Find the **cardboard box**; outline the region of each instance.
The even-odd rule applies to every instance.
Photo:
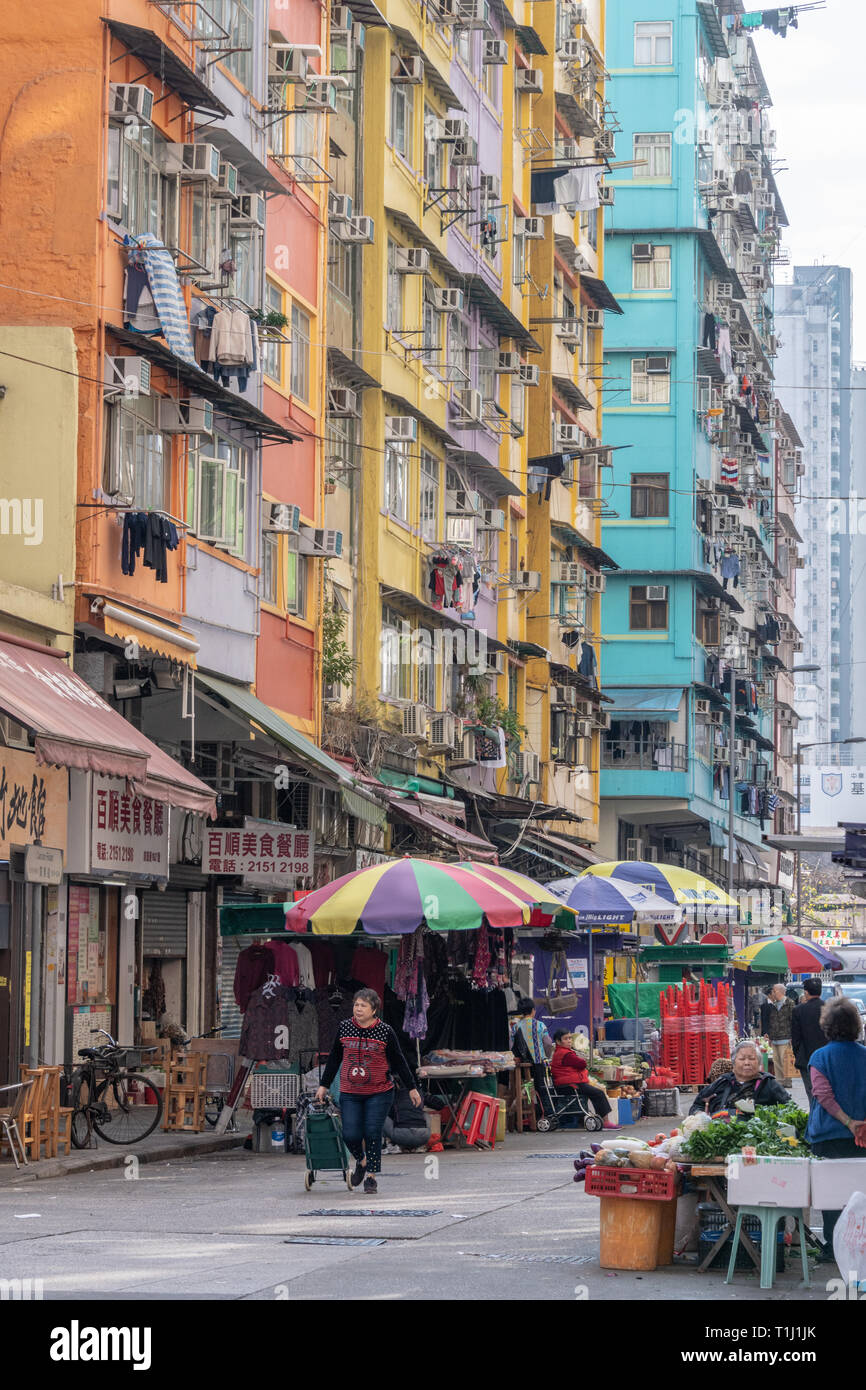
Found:
[[[739,1155],[730,1155],[727,1160],[728,1200],[733,1205],[765,1205],[801,1208],[810,1206],[810,1158],[792,1157],[756,1157],[747,1162]]]
[[[866,1149],[863,1159],[852,1158],[844,1159],[812,1159],[811,1164],[811,1195],[812,1205],[819,1210],[842,1210],[852,1194],[857,1191],[866,1193]]]

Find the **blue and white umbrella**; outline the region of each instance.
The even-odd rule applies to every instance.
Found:
[[[682,922],[683,910],[680,905],[666,900],[644,886],[611,877],[582,876],[565,878],[548,883],[545,887],[576,912],[577,925],[599,926],[637,921],[665,925]]]

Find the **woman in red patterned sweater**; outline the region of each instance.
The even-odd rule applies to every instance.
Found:
[[[397,1074],[408,1090],[412,1103],[420,1108],[422,1100],[415,1083],[415,1076],[404,1057],[394,1030],[381,1019],[381,1000],[374,990],[366,988],[355,993],[352,1018],[342,1022],[324,1069],[316,1098],[322,1102],[339,1070],[340,1078],[340,1101],[344,1142],[356,1161],[351,1184],[357,1187],[363,1180],[365,1194],[378,1191],[375,1175],[380,1171],[383,1128],[394,1099],[393,1073]]]

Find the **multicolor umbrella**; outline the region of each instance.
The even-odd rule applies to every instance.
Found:
[[[596,926],[612,923],[628,923],[635,919],[668,925],[677,923],[682,919],[683,911],[679,905],[637,884],[613,877],[582,876],[568,877],[548,884],[547,888],[575,911],[579,924]]]
[[[731,963],[740,967],[777,974],[787,972],[794,974],[815,973],[825,970],[840,970],[844,963],[829,951],[807,940],[789,934],[762,938],[732,955]]]
[[[488,865],[443,862],[406,856],[344,875],[293,904],[286,904],[285,926],[288,930],[323,935],[349,935],[359,927],[373,936],[408,934],[424,924],[436,932],[479,929],[484,919],[493,928],[547,925],[559,918],[559,925],[574,926],[574,914],[558,899],[534,881]]]
[[[710,880],[698,874],[680,867],[651,861],[633,861],[627,860],[606,862],[590,866],[581,877],[594,876],[605,878],[613,877],[645,888],[656,893],[665,900],[685,906],[697,906],[736,909],[738,905],[735,900]]]

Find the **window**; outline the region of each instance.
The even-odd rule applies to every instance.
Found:
[[[634,66],[657,65],[670,65],[672,61],[672,21],[659,21],[657,22],[637,22],[634,26]]]
[[[720,639],[720,615],[718,611],[698,611],[697,616],[697,636],[702,645],[709,647],[715,647],[719,645]]]
[[[262,233],[259,228],[243,227],[232,233],[230,239],[231,255],[237,267],[233,279],[233,294],[251,308],[255,308],[260,304],[262,289],[261,283]]]
[[[302,619],[306,618],[307,598],[307,558],[300,555],[297,551],[289,550],[287,557],[286,607],[289,612]]]
[[[672,137],[670,133],[640,133],[633,136],[633,157],[635,161],[645,161],[634,164],[633,180],[670,178],[672,169],[671,157],[672,145]]]
[[[279,385],[282,380],[282,343],[274,341],[263,341],[262,346],[262,363],[265,374]],[[269,281],[266,285],[265,298],[265,311],[284,314],[282,289]]]
[[[408,631],[404,634],[404,626],[409,627],[402,615],[391,608],[383,607],[381,641],[381,671],[382,693],[388,699],[411,699],[411,643]]]
[[[189,251],[192,258],[206,268],[206,273],[201,276],[200,283],[219,280],[219,263],[222,258],[221,254],[229,245],[229,205],[223,200],[214,199],[204,184],[190,185],[191,230]]]
[[[387,512],[404,521],[408,520],[409,461],[408,452],[408,444],[404,442],[390,442],[386,444],[384,479],[384,505]]]
[[[106,435],[107,461],[106,476],[110,496],[129,498],[130,505],[146,510],[168,510],[170,499],[171,462],[171,436],[162,434],[157,427],[158,396],[150,396],[110,408],[108,419],[115,422]]]
[[[629,624],[631,630],[653,630],[666,629],[668,625],[668,599],[648,598],[649,589],[655,590],[655,586],[631,586],[630,591],[630,601]]]
[[[405,83],[391,83],[391,142],[395,150],[408,161],[412,161],[414,150],[414,85]]]
[[[525,385],[511,376],[510,403],[510,417],[513,424],[522,436],[525,430]]]
[[[276,532],[262,530],[262,553],[260,591],[262,601],[276,606],[278,599],[279,547],[279,537]]]
[[[354,260],[353,254],[354,248],[349,244],[340,241],[329,233],[328,250],[328,273],[329,287],[344,299],[352,300],[352,276]]]
[[[449,318],[448,335],[448,366],[457,368],[463,375],[463,379],[467,385],[471,380],[470,361],[470,335],[468,323],[457,314],[450,314]]]
[[[669,474],[665,473],[655,474],[631,474],[631,517],[667,517],[669,513]]]
[[[481,345],[476,355],[478,367],[477,382],[477,387],[482,396],[483,400],[496,400],[497,396],[495,367],[498,359],[498,352],[491,348]]]
[[[423,360],[430,365],[438,366],[440,362],[441,346],[441,321],[442,317],[429,303],[425,303],[423,313],[423,329],[422,338]]]
[[[422,538],[435,543],[439,535],[440,463],[427,450],[422,450],[420,466],[420,527]]]
[[[399,248],[393,240],[389,239],[387,257],[387,298],[385,326],[393,330],[398,330],[403,327],[403,290],[404,278],[397,269],[397,252]]]
[[[472,31],[467,29],[460,29],[457,33],[455,46],[457,56],[466,67],[471,69],[472,65]]]
[[[424,177],[430,189],[442,189],[445,185],[445,145],[438,139],[439,120],[432,108],[425,105],[424,112]]]
[[[230,438],[214,434],[213,438],[202,443],[189,456],[187,487],[187,521],[196,535],[243,558],[245,554],[247,489],[249,464],[248,451]]]
[[[159,165],[160,152],[167,144],[156,133],[151,125],[142,120],[125,125],[109,125],[109,160],[106,205],[107,215],[136,235],[149,232],[158,237],[168,246],[177,245],[177,180],[162,176]]]
[[[429,629],[418,628],[416,647],[418,669],[417,700],[431,708],[436,709],[435,690],[435,678],[433,633]]]
[[[525,279],[526,267],[526,248],[524,235],[515,233],[512,239],[513,253],[513,264],[512,277],[514,285],[522,285]]]
[[[670,368],[665,372],[647,372],[647,359],[633,359],[631,366],[631,401],[635,404],[670,404]]]
[[[633,290],[669,290],[671,286],[671,245],[652,245],[652,259],[648,261],[633,260]]]
[[[496,111],[500,110],[501,72],[500,66],[496,64],[487,64],[482,67],[482,83],[484,95]]]
[[[309,316],[293,303],[291,315],[291,377],[290,388],[292,395],[304,401],[310,401],[310,328],[311,322]]]
[[[251,88],[253,65],[252,49],[254,34],[253,0],[208,0],[207,5],[196,6],[198,33],[204,38],[212,38],[215,48],[215,55],[223,64],[247,89]],[[221,49],[225,56],[220,58]]]

